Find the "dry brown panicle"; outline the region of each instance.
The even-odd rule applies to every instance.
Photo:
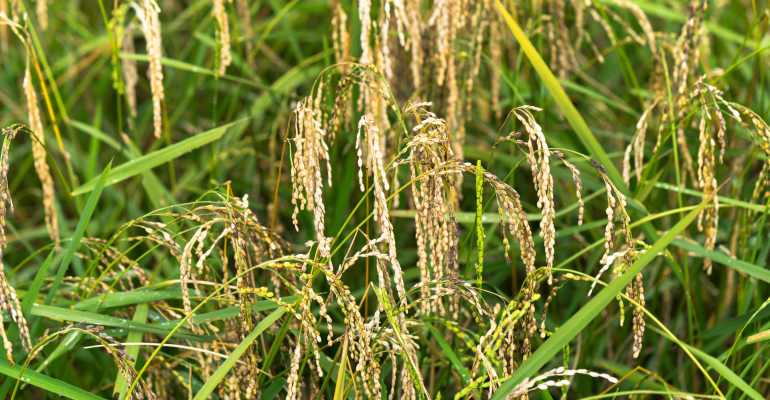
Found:
[[[27,56],[23,88],[25,94],[29,123],[35,169],[41,182],[43,194],[43,201],[46,226],[51,240],[55,242],[59,242],[59,236],[58,217],[55,205],[55,193],[53,181],[46,159],[47,153],[44,147],[45,138],[40,110],[38,106],[38,98],[32,80],[32,76],[30,71],[33,60],[29,44],[27,44]]]
[[[139,78],[137,70],[136,61],[128,57],[121,57],[121,67],[123,75],[123,79],[129,112],[132,118],[128,118],[129,124],[133,124],[133,118],[137,117],[136,94],[136,87]],[[134,24],[132,23],[125,28],[122,35],[120,48],[121,52],[128,54],[135,54],[135,49],[133,35]],[[128,128],[133,129],[131,125]]]
[[[148,75],[151,86],[153,109],[154,133],[155,137],[159,138],[163,130],[162,113],[162,103],[164,99],[163,76],[161,61],[162,56],[161,35],[161,30],[159,18],[160,9],[155,0],[141,0],[141,13],[140,17],[142,29],[145,36],[147,51],[149,62]]]
[[[315,117],[316,113],[312,107],[311,99],[307,98],[303,101],[298,103],[294,112],[295,118],[295,135],[293,139],[296,151],[293,157],[291,170],[293,186],[293,198],[291,203],[295,205],[293,221],[298,231],[297,218],[299,211],[307,205],[307,209],[314,212],[314,226],[319,245],[320,255],[329,259],[331,239],[325,236],[325,206],[323,202],[323,179],[321,173],[321,162],[325,159],[329,187],[331,187],[331,169],[329,155],[329,148],[325,140],[326,134]]]

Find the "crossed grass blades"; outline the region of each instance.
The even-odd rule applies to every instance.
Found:
[[[157,323],[146,324],[137,306],[130,312],[108,309],[115,327],[138,315],[125,343],[113,338],[122,332],[81,321],[41,335],[40,319],[30,326],[16,290],[7,278],[1,252],[8,246],[5,229],[13,205],[9,184],[10,142],[19,134],[30,137],[35,169],[41,185],[46,230],[56,252],[62,245],[52,167],[65,179],[49,157],[38,93],[42,93],[70,183],[77,182],[56,122],[57,112],[69,124],[65,111],[53,107],[40,64],[48,71],[35,36],[49,28],[47,3],[36,1],[36,26],[26,1],[2,2],[0,21],[22,42],[25,58],[22,90],[28,123],[5,128],[0,163],[0,305],[18,340],[0,323],[7,361],[22,360],[21,374],[44,354],[43,367],[89,337],[105,348],[118,370],[126,398],[258,398],[278,395],[287,398],[399,398],[403,400],[453,396],[457,399],[501,396],[522,400],[558,387],[564,399],[576,376],[596,378],[588,387],[617,385],[619,375],[580,368],[566,345],[562,365],[529,377],[504,392],[500,390],[559,327],[547,314],[569,283],[591,282],[588,296],[610,268],[614,278],[625,275],[641,254],[651,250],[648,237],[631,230],[652,218],[632,219],[631,198],[647,192],[664,156],[672,164],[678,189],[691,184],[708,205],[700,210],[696,224],[705,252],[714,252],[720,239],[720,189],[727,179],[720,172],[729,142],[756,144],[751,156],[738,156],[730,168],[744,183],[756,157],[770,159],[770,129],[759,112],[729,100],[719,84],[739,62],[717,70],[705,64],[707,1],[692,2],[679,34],[656,31],[641,6],[622,0],[611,3],[554,0],[528,6],[508,4],[530,35],[538,35],[550,69],[563,81],[578,78],[592,82],[588,67],[605,63],[608,53],[616,50],[642,109],[622,157],[622,174],[594,159],[600,156],[554,146],[542,108],[525,104],[514,83],[503,100],[504,54],[505,21],[489,1],[357,1],[357,16],[350,17],[341,1],[332,5],[331,51],[337,62],[321,71],[307,95],[292,103],[279,169],[274,204],[261,223],[246,194],[236,198],[228,181],[189,202],[164,206],[122,225],[108,238],[85,238],[76,244],[85,273],[41,285],[91,319],[113,296],[159,286],[180,289],[152,302]],[[153,137],[171,142],[166,96],[161,18],[163,8],[154,0],[115,4],[111,17],[103,13],[111,48],[112,87],[127,106],[127,129],[136,130],[141,88],[134,40],[144,40]],[[235,65],[253,67],[265,38],[234,53],[232,29],[249,33],[252,17],[247,1],[212,0],[210,15],[214,33],[212,74],[218,84]],[[603,227],[603,249],[593,260],[600,264],[596,278],[557,261],[557,218],[576,211],[575,239],[590,248],[579,232]],[[336,234],[330,228],[333,169],[337,141],[355,153],[360,201]],[[769,163],[762,160],[745,213],[730,209],[734,225],[726,252],[747,259],[765,223],[756,204],[765,201]],[[619,326],[624,326],[626,304],[632,307],[628,338],[630,359],[644,359],[649,350],[644,276],[640,272],[629,279],[625,293],[617,295]],[[486,163],[466,161],[466,127],[474,118],[473,101],[486,77],[492,113],[501,124],[496,136],[469,135],[493,150]],[[512,271],[523,270],[525,278],[508,294],[489,281],[489,260],[502,255]],[[643,91],[622,49],[632,44],[651,55],[649,79]],[[703,394],[687,393],[669,384],[663,386],[671,398],[719,397],[724,394],[689,350],[685,352],[710,384]],[[312,232],[313,239],[293,250],[277,210],[289,202],[294,232]],[[491,165],[495,152],[520,159],[502,180]],[[665,249],[660,253],[690,288],[687,254],[681,267],[676,254]],[[581,170],[597,181],[602,198],[584,196]],[[499,233],[490,236],[484,228],[490,205],[496,210]],[[396,228],[397,213],[406,209],[414,219],[410,230]],[[178,279],[169,279],[159,268],[169,258],[178,271]],[[443,382],[455,381],[447,391],[434,387],[438,358]],[[601,224],[584,228],[594,208],[604,209]],[[16,379],[11,399],[28,389],[29,380]],[[557,182],[552,169],[563,168],[570,182]],[[693,326],[691,293],[686,288],[688,323]],[[677,209],[660,211],[661,216],[686,211],[680,194]],[[702,259],[706,276],[714,270],[710,258]],[[473,177],[475,191],[464,189],[464,177]],[[484,254],[490,243],[501,243],[499,251]],[[646,137],[649,129],[657,132],[654,148]],[[154,271],[146,265],[160,253],[161,259]],[[634,110],[605,92],[618,108]],[[118,115],[120,139],[130,144]],[[476,209],[461,209],[470,194]],[[735,285],[735,271],[727,272],[727,286]],[[60,346],[47,354],[43,350],[55,341]],[[358,37],[348,28],[356,17]],[[414,235],[413,246],[404,245],[406,235]],[[509,124],[520,131],[501,134]],[[526,174],[533,184],[513,179]],[[459,222],[470,215],[471,229]],[[482,75],[482,59],[492,66]],[[658,328],[671,332],[654,316]]]

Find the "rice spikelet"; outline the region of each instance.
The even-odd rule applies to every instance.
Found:
[[[35,168],[42,185],[44,210],[46,226],[51,240],[55,242],[59,242],[59,235],[58,218],[54,198],[55,194],[53,180],[46,159],[47,154],[44,145],[45,137],[36,92],[31,80],[30,65],[30,60],[28,56],[23,85],[27,106],[29,125],[36,138],[32,138],[32,146]]]
[[[230,49],[230,43],[229,22],[227,13],[223,4],[224,0],[213,0],[213,13],[217,23],[217,47],[219,51],[218,58],[219,67],[218,72],[221,75],[225,74],[226,68],[231,64],[232,60]]]
[[[142,14],[140,18],[142,22],[142,29],[145,35],[147,51],[149,62],[148,75],[151,85],[153,108],[154,136],[159,139],[163,131],[162,112],[161,103],[164,99],[163,76],[161,61],[162,56],[161,33],[159,18],[160,9],[155,0],[141,0],[141,4]]]

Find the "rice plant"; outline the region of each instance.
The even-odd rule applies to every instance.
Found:
[[[148,399],[431,399],[768,398],[770,394],[768,231],[770,140],[766,40],[770,8],[753,0],[670,2],[659,0],[520,1],[400,0],[227,0],[58,1],[0,0],[0,122],[3,138],[0,163],[0,333],[5,351],[0,357],[0,399]]]

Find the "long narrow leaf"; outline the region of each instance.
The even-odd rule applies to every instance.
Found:
[[[732,258],[723,253],[707,249],[700,245],[679,239],[674,239],[671,244],[702,256],[720,264],[733,268],[752,277],[766,282],[770,282],[770,270],[761,267],[742,260]]]
[[[30,287],[25,296],[21,306],[23,315],[29,315],[35,299],[37,298],[39,291],[45,278],[55,252],[56,251],[52,250],[41,267],[38,271]]]
[[[740,389],[753,400],[761,400],[765,398],[750,386],[734,372],[715,358],[707,354],[701,350],[692,346],[683,343],[684,346],[692,353],[715,371],[721,376],[732,384]]]
[[[49,305],[57,292],[63,278],[76,252],[86,228],[90,220],[108,176],[110,175],[112,161],[110,161],[102,173],[93,184],[92,191],[82,213],[66,253],[57,271],[56,277],[45,300],[45,305]]]
[[[196,395],[193,400],[202,400],[207,399],[217,386],[224,378],[228,372],[232,369],[236,362],[257,337],[277,320],[286,312],[285,308],[281,307],[270,314],[261,321],[254,329],[236,348],[212,375]]]
[[[23,382],[37,387],[63,397],[71,399],[82,400],[107,400],[103,398],[71,385],[67,383],[27,369],[22,378]],[[13,367],[5,360],[0,359],[0,373],[9,377],[15,381],[21,373],[22,367],[17,365]]]
[[[105,186],[109,186],[166,163],[182,155],[218,139],[224,135],[228,128],[244,121],[243,119],[216,128],[192,137],[164,148],[137,158],[117,167],[109,174]],[[73,191],[73,195],[77,195],[89,192],[94,189],[97,183],[96,179],[92,179],[79,187]]]
[[[463,385],[468,386],[470,378],[470,373],[457,356],[454,352],[451,347],[441,334],[433,327],[429,326],[430,331],[434,338],[441,348],[445,355],[449,360],[458,372],[462,380]]]
[[[118,399],[125,399],[126,395],[127,387],[126,381],[121,372],[118,372],[115,382],[115,389],[113,393],[119,393]],[[145,302],[137,306],[132,319],[133,322],[142,323],[147,319],[149,308]],[[136,358],[138,357],[139,349],[139,345],[134,345],[132,346],[128,346],[124,349],[131,358],[127,362],[133,367],[136,362]],[[132,343],[141,342],[143,333],[139,331],[130,331],[126,340],[126,343]]]

